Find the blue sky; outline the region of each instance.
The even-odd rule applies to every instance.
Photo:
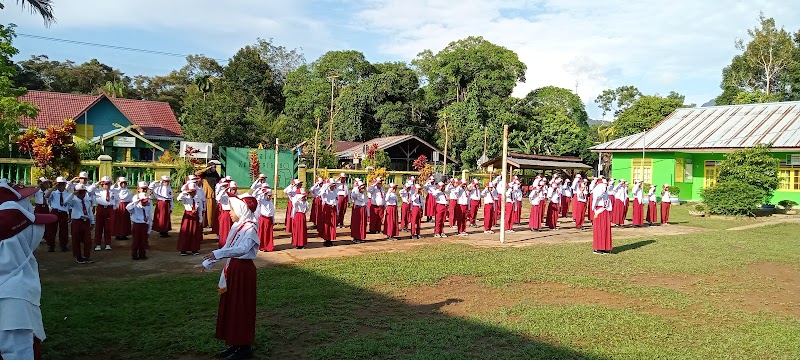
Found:
[[[548,85],[577,89],[593,119],[602,116],[592,101],[603,89],[635,84],[645,94],[666,94],[673,90],[686,95],[688,102],[702,104],[719,94],[720,71],[737,52],[733,41],[747,36],[746,29],[756,26],[759,10],[791,32],[800,30],[800,8],[790,0],[710,1],[676,0],[669,2],[650,0],[631,1],[615,0],[324,0],[240,0],[234,1],[190,0],[56,0],[54,7],[58,22],[49,28],[44,27],[42,21],[8,0],[0,22],[17,24],[20,33],[185,54],[201,54],[226,60],[242,46],[254,43],[257,38],[273,38],[276,44],[302,49],[309,62],[329,50],[355,49],[364,53],[370,61],[409,61],[423,49],[439,50],[451,42],[474,34],[516,51],[528,67],[527,81],[517,85],[514,96],[523,96],[531,90]],[[128,52],[52,42],[20,37],[14,43],[20,50],[19,60],[38,54],[47,54],[53,60],[69,59],[80,62],[95,58],[132,76],[163,74],[184,65],[182,58]]]

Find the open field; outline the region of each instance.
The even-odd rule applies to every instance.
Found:
[[[800,357],[800,242],[796,240],[796,217],[775,217],[768,219],[710,219],[689,217],[685,206],[673,210],[674,225],[641,229],[615,229],[615,252],[605,257],[590,253],[591,232],[568,229],[534,234],[524,230],[511,235],[506,245],[500,245],[496,235],[473,234],[466,238],[381,241],[329,248],[316,247],[259,254],[259,298],[256,351],[259,358],[363,359],[368,358],[422,359],[497,358],[629,358],[679,358],[792,359]],[[151,260],[132,262],[121,248],[95,255],[95,264],[83,267],[61,259],[61,253],[39,253],[42,269],[44,322],[49,337],[44,343],[45,359],[206,359],[223,346],[213,338],[217,298],[216,292],[217,272],[200,274],[192,267],[200,259],[175,255],[173,238],[152,240]],[[287,241],[280,232],[279,248]],[[210,237],[203,248],[212,248]],[[725,230],[745,226],[743,230]]]

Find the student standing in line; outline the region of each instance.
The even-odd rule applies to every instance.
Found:
[[[459,183],[459,186],[456,192],[457,197],[456,206],[458,207],[455,213],[456,217],[456,224],[459,237],[460,236],[468,236],[468,233],[466,231],[469,215],[469,205],[470,201],[469,194],[467,188],[467,182],[463,180]]]
[[[634,227],[639,227],[643,226],[644,222],[644,213],[643,196],[642,181],[636,180],[632,191],[633,205],[633,209],[632,222]]]
[[[646,217],[646,222],[647,220],[649,226],[651,226],[658,221],[657,203],[656,192],[656,186],[652,184],[648,192],[648,205]]]
[[[594,201],[592,205],[593,211],[595,215],[595,219],[593,223],[593,248],[595,254],[610,254],[613,246],[612,241],[610,214],[613,209],[612,203],[608,197],[608,189],[604,179],[600,179],[597,184],[593,195]]]
[[[116,192],[119,202],[114,212],[114,223],[112,235],[118,240],[127,240],[128,236],[132,234],[132,226],[130,218],[130,214],[126,207],[132,200],[134,194],[127,186],[127,179],[124,177],[119,177],[117,181],[111,189]]]
[[[83,184],[76,184],[74,187],[74,193],[69,196],[65,202],[70,213],[73,254],[78,264],[85,264],[94,262],[90,259],[91,251],[91,230],[95,223],[94,215],[91,210],[91,203],[86,188]]]
[[[194,182],[189,182],[177,197],[177,201],[183,204],[185,209],[181,224],[177,248],[181,256],[187,256],[190,252],[198,256],[203,235],[202,218],[202,209],[206,199],[197,193],[197,186]]]
[[[492,228],[495,224],[495,212],[494,208],[498,195],[494,187],[494,183],[489,181],[481,194],[484,204],[484,234],[493,234]]]
[[[292,206],[291,222],[292,226],[291,236],[292,240],[292,245],[298,249],[302,249],[306,246],[308,237],[307,233],[306,214],[309,209],[306,192],[304,188],[301,187],[295,190],[294,194],[290,199]]]
[[[366,240],[367,230],[367,207],[366,187],[360,179],[355,179],[353,191],[351,191],[349,196],[350,200],[353,204],[350,225],[352,241],[357,244],[362,243]]]
[[[152,229],[153,213],[153,207],[149,197],[146,193],[142,192],[133,196],[130,202],[126,205],[126,209],[130,216],[132,224],[131,229],[132,233],[131,252],[133,260],[143,260],[147,259],[146,254],[146,246],[147,240]]]
[[[217,195],[217,203],[221,205],[221,209],[218,220],[219,224],[219,241],[218,245],[220,249],[223,247],[233,224],[229,213],[230,211],[230,199],[238,196],[238,184],[234,181],[230,181],[221,187]]]
[[[423,208],[425,205],[425,201],[423,196],[421,192],[422,186],[418,184],[414,184],[415,191],[413,193],[411,199],[411,217],[410,230],[412,240],[415,236],[418,240],[420,237],[421,224],[421,220],[423,213]]]
[[[383,179],[379,178],[376,178],[373,185],[368,188],[367,191],[371,198],[369,224],[369,232],[375,234],[381,232],[383,216],[384,217],[386,201],[385,202],[386,195],[383,189],[382,190]]]
[[[328,247],[333,246],[333,241],[337,239],[337,220],[338,213],[337,209],[338,203],[338,184],[331,178],[326,185],[321,190],[320,196],[322,203],[321,215],[319,215],[319,222],[317,228],[319,235],[324,241],[323,246]]]
[[[58,219],[57,223],[46,225],[51,228],[47,232],[46,240],[48,247],[48,252],[54,252],[56,234],[58,235],[59,245],[62,252],[66,252],[69,250],[67,246],[70,232],[69,227],[69,209],[67,199],[70,195],[66,190],[67,182],[63,177],[57,177],[56,182],[56,188],[49,193],[48,200],[51,207],[51,214],[56,215]]]
[[[585,209],[587,205],[588,195],[587,180],[581,180],[575,195],[577,200],[573,209],[573,215],[576,224],[576,228],[583,231],[583,227],[585,218]]]
[[[174,207],[173,200],[173,192],[170,183],[170,178],[167,176],[162,176],[160,181],[155,181],[150,184],[149,189],[157,201],[154,213],[153,230],[159,233],[161,237],[169,237],[169,233],[172,229],[171,220],[171,213]]]
[[[541,231],[541,224],[542,226],[541,217],[542,219],[541,213],[543,209],[543,203],[546,202],[546,192],[543,187],[547,186],[543,180],[539,180],[539,182],[535,184],[529,195],[529,199],[531,203],[531,209],[529,217],[529,228],[535,232]]]
[[[336,184],[337,204],[336,225],[337,228],[344,228],[344,221],[346,210],[349,200],[349,190],[347,184],[347,177],[345,173],[340,173],[338,181]]]
[[[400,226],[402,231],[409,231],[410,222],[411,214],[411,196],[413,195],[412,182],[408,181],[404,185],[403,189],[400,190],[398,196],[402,201],[400,212]]]
[[[391,241],[395,240],[399,233],[398,228],[398,221],[397,208],[398,198],[396,190],[396,184],[390,182],[386,197],[386,211],[384,219],[383,232],[387,237],[387,239]]]
[[[266,184],[262,184],[260,189],[257,189],[254,194],[259,204],[258,219],[259,250],[265,252],[270,252],[274,250],[274,224],[275,206],[272,200],[272,191]]]
[[[668,225],[671,203],[671,194],[669,190],[669,184],[664,184],[662,189],[661,196],[662,196],[661,203],[661,225]]]
[[[105,250],[111,250],[111,233],[113,232],[114,216],[114,210],[119,204],[118,194],[111,187],[111,178],[107,176],[103,176],[99,183],[99,187],[95,189],[93,196],[96,207],[95,220],[96,218],[95,233],[95,251],[100,251],[103,244],[105,245]]]
[[[434,237],[438,238],[447,237],[447,236],[444,232],[444,224],[447,211],[448,202],[449,202],[447,194],[445,191],[445,185],[443,182],[439,182],[436,189],[433,190],[431,194],[433,196],[436,206],[435,220],[434,233]]]

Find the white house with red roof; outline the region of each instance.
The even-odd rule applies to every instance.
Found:
[[[76,140],[100,143],[104,146],[104,152],[116,160],[150,161],[171,147],[172,142],[181,142],[184,138],[183,132],[173,112],[168,103],[120,98],[112,98],[102,94],[97,96],[39,91],[30,91],[19,99],[34,104],[40,109],[36,119],[24,118],[20,121],[25,128],[32,127],[43,129],[51,125],[59,125],[67,118],[72,118],[77,122]]]

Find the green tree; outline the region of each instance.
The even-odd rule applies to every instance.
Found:
[[[98,91],[105,94],[109,97],[115,98],[119,97],[120,98],[124,97],[125,93],[125,85],[120,82],[116,82],[107,81],[105,85]]]
[[[718,182],[722,182],[737,181],[754,186],[760,191],[763,197],[770,197],[779,184],[778,176],[779,160],[773,157],[771,153],[771,145],[767,144],[761,144],[751,148],[734,151],[726,154],[726,159],[720,162],[718,169]]]
[[[603,110],[603,117],[608,113],[613,113],[616,118],[623,112],[634,104],[643,94],[634,86],[622,86],[615,89],[609,89],[605,90],[595,99],[595,103]]]
[[[623,111],[613,123],[614,130],[613,135],[614,138],[619,138],[631,135],[648,130],[654,126],[678,108],[683,106],[683,100],[679,97],[661,97],[657,95],[647,96],[642,96],[633,103],[630,107]]]
[[[251,118],[247,118],[245,113],[247,106],[247,93],[231,88],[224,88],[219,91],[215,91],[204,96],[199,90],[191,89],[185,98],[180,121],[187,141],[209,142],[215,144],[217,149],[220,146],[243,147],[254,147],[259,141],[258,133],[260,132]]]
[[[267,62],[262,59],[260,53],[255,47],[245,46],[235,54],[224,68],[222,74],[223,81],[247,95],[247,104],[250,105],[257,99],[261,101],[259,102],[268,109],[280,111],[283,107],[284,100],[279,87],[276,83],[275,77],[272,70]]]
[[[24,117],[35,118],[38,113],[38,108],[34,105],[17,99],[28,91],[27,90],[14,84],[13,80],[16,74],[16,68],[11,61],[11,57],[17,54],[18,50],[12,45],[15,34],[13,25],[7,27],[0,24],[0,151],[5,152],[8,147],[9,139],[16,135],[21,127],[19,120]]]
[[[259,38],[255,45],[258,50],[261,57],[270,67],[273,71],[276,82],[280,87],[285,83],[287,75],[307,62],[301,50],[295,49],[289,49],[284,46],[274,44],[272,39],[267,40]]]

